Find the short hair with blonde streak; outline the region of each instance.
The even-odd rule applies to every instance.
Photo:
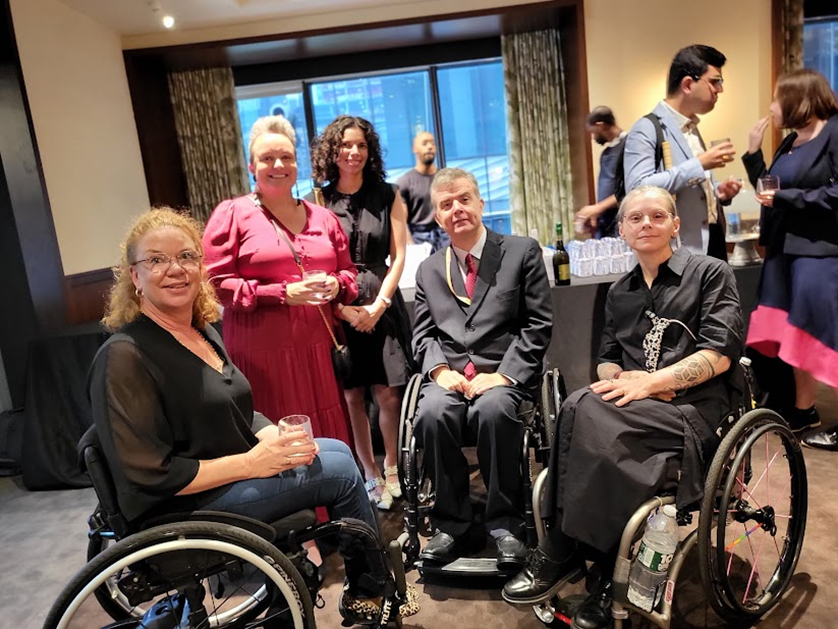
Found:
[[[113,331],[135,320],[140,314],[140,298],[136,293],[129,269],[138,256],[137,245],[142,237],[153,230],[169,227],[180,229],[193,241],[196,250],[203,257],[203,249],[201,239],[202,227],[196,220],[184,212],[179,212],[167,206],[157,206],[139,216],[131,226],[125,239],[120,245],[121,257],[119,265],[113,268],[114,282],[110,290],[105,315],[102,322],[107,329]],[[203,263],[200,268],[201,280],[199,292],[193,305],[193,325],[197,328],[202,329],[219,318],[220,306]]]
[[[641,198],[650,198],[662,201],[668,213],[673,217],[677,216],[676,205],[674,197],[666,190],[657,186],[647,185],[643,185],[634,189],[626,195],[620,204],[616,218],[617,223],[622,222],[627,208]]]
[[[282,135],[286,137],[291,141],[292,145],[296,146],[296,134],[292,124],[284,117],[279,115],[263,116],[256,120],[251,128],[249,137],[248,152],[250,164],[254,162],[253,146],[256,140],[262,135],[268,133],[272,133]]]
[[[482,198],[480,195],[479,186],[476,179],[473,174],[463,169],[457,168],[443,168],[436,173],[432,181],[430,190],[432,205],[436,210],[436,195],[439,190],[450,187],[456,181],[460,179],[465,179],[470,182],[478,198]]]

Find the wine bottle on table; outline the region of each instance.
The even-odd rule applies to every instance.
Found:
[[[553,267],[555,282],[557,286],[570,285],[570,257],[563,244],[562,222],[557,222],[555,227],[556,231],[556,236],[555,251],[553,255]]]

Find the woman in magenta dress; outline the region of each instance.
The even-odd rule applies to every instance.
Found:
[[[251,382],[255,406],[275,423],[291,413],[309,415],[315,436],[336,438],[352,445],[344,401],[331,364],[332,339],[317,306],[325,316],[329,326],[334,326],[332,304],[351,304],[357,296],[356,269],[349,254],[347,238],[337,218],[329,210],[292,196],[297,177],[294,130],[290,123],[279,115],[258,119],[250,132],[250,170],[256,178],[256,193],[222,202],[213,212],[207,224],[203,240],[207,268],[224,308],[223,337],[231,359]],[[304,280],[284,234],[296,250],[305,269],[326,271],[327,281]]]

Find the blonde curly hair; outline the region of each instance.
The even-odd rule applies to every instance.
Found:
[[[202,227],[195,219],[185,213],[177,211],[167,206],[156,206],[138,217],[131,226],[125,239],[120,246],[121,258],[119,265],[113,268],[114,282],[110,290],[105,315],[102,322],[107,329],[113,331],[135,320],[140,314],[140,297],[136,294],[130,271],[131,262],[137,258],[136,248],[138,241],[146,234],[158,228],[173,227],[182,230],[193,242],[198,253],[203,257],[203,251],[201,239]],[[220,306],[212,286],[209,281],[205,267],[200,265],[201,281],[199,292],[193,305],[193,325],[200,329],[218,319]]]

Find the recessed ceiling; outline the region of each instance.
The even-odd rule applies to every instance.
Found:
[[[122,35],[140,35],[165,31],[161,21],[162,15],[171,15],[176,19],[176,29],[194,29],[252,22],[268,19],[369,8],[380,6],[385,0],[61,0],[64,4],[102,24]],[[417,0],[386,0],[386,5],[414,4]],[[159,12],[153,9],[159,5]]]

